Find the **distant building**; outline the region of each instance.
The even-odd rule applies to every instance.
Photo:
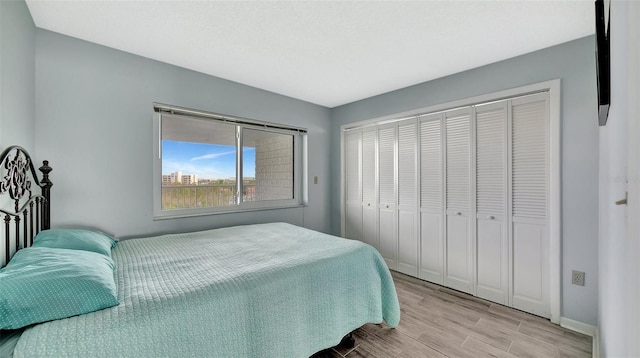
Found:
[[[190,185],[197,184],[198,182],[198,180],[197,175],[193,174],[184,174],[183,176],[182,174],[181,180],[180,182],[184,185]]]
[[[189,185],[198,184],[198,180],[197,175],[193,174],[184,174],[183,175],[181,171],[177,171],[172,173],[168,175],[162,175],[162,185],[181,184],[185,185]]]

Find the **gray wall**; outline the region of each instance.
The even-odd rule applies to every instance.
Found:
[[[0,4],[0,151],[11,145],[20,145],[32,153],[34,149],[35,99],[35,35],[36,29],[28,9],[24,1],[20,0],[2,0]]]
[[[54,170],[51,177],[54,184],[52,192],[52,224],[56,227],[80,225],[94,227],[118,236],[130,237],[157,233],[191,231],[247,223],[284,221],[323,231],[329,231],[329,145],[330,109],[112,49],[44,30],[38,29],[36,35],[36,156],[49,160]],[[309,184],[309,207],[301,208],[154,221],[152,203],[152,105],[153,101],[308,128],[309,158],[309,177],[319,176],[319,184]]]
[[[593,325],[597,324],[598,254],[598,134],[596,104],[595,63],[594,59],[595,37],[591,36],[450,76],[334,108],[332,114],[331,144],[334,149],[331,153],[331,215],[332,233],[340,233],[340,191],[340,125],[416,109],[557,78],[561,78],[562,184],[562,299],[561,316]],[[570,284],[571,269],[586,272],[586,285],[582,287]]]

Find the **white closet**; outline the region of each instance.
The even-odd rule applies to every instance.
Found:
[[[549,124],[549,94],[545,92],[464,107],[344,132],[345,236],[366,242],[377,248],[391,269],[545,317],[550,317],[549,280]]]
[[[508,150],[507,137],[507,101],[490,104],[475,107],[476,131],[475,171],[476,175],[476,204],[475,215],[477,258],[477,275],[476,292],[477,296],[505,305],[509,305],[508,294],[508,263],[509,251],[506,221],[508,192],[507,187],[508,180],[507,173],[508,162],[507,155]]]
[[[378,207],[379,223],[380,252],[390,269],[417,277],[419,261],[418,244],[417,199],[416,195],[418,174],[417,169],[417,119],[412,119],[378,127],[378,153],[379,203]]]
[[[473,293],[473,251],[471,233],[471,223],[472,205],[470,196],[471,190],[471,107],[460,110],[445,112],[445,147],[446,157],[445,178],[446,208],[445,212],[446,220],[446,234],[445,239],[446,265],[445,286],[469,293]]]
[[[418,244],[417,193],[418,184],[417,161],[417,121],[413,119],[406,121],[400,122],[397,127],[398,135],[397,139],[398,153],[397,159],[398,163],[397,177],[398,187],[397,209],[398,221],[398,254],[397,271],[414,276],[418,276]]]
[[[443,176],[444,171],[443,150],[444,137],[443,126],[443,113],[422,116],[419,123],[420,147],[420,249],[421,264],[418,278],[444,285],[444,263],[445,247],[444,235]]]
[[[379,249],[380,253],[390,269],[397,270],[397,218],[396,195],[396,182],[397,164],[396,159],[397,155],[396,146],[396,125],[378,126],[378,152],[379,164],[378,168],[379,188],[379,200],[378,207],[379,217],[378,226],[380,242]]]
[[[548,144],[549,122],[548,118],[549,108],[548,94],[544,93],[512,100],[510,114],[512,150],[511,171],[511,229],[513,280],[512,306],[519,309],[546,317],[549,315],[549,241],[548,237],[549,213],[549,193],[550,189],[548,180],[549,162],[549,149]]]
[[[362,193],[361,164],[361,143],[362,131],[350,131],[344,136],[345,174],[344,196],[345,198],[345,215],[344,236],[351,239],[362,240]]]
[[[345,150],[349,153],[345,159],[348,164],[346,172],[346,182],[345,189],[347,220],[345,226],[345,236],[349,238],[363,241],[377,248],[379,248],[377,230],[377,212],[376,205],[377,201],[376,192],[376,129],[360,130],[349,132],[345,138]]]
[[[376,190],[376,133],[375,129],[370,129],[362,132],[362,143],[361,147],[362,157],[362,167],[361,171],[362,181],[362,240],[378,249],[378,242],[376,226],[377,224],[377,212],[376,205],[377,201]]]

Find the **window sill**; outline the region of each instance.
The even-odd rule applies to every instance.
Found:
[[[154,215],[153,221],[174,219],[194,217],[202,216],[219,215],[261,211],[270,210],[276,210],[298,208],[303,208],[307,206],[303,204],[295,204],[293,205],[270,206],[268,207],[244,208],[237,208],[232,210],[218,211],[206,211],[206,210],[195,212],[183,213],[185,212],[180,213],[177,209],[174,213],[174,211],[163,211],[158,215]]]

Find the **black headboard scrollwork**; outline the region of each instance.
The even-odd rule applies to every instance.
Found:
[[[0,262],[0,267],[9,262],[13,252],[29,246],[33,243],[33,238],[39,231],[50,229],[50,190],[53,185],[49,178],[49,174],[52,170],[46,159],[39,169],[42,174],[42,180],[39,180],[31,158],[24,148],[17,146],[11,146],[4,150],[0,156],[0,212],[4,222],[4,230],[0,229],[0,234],[3,230],[5,258],[4,263]]]

